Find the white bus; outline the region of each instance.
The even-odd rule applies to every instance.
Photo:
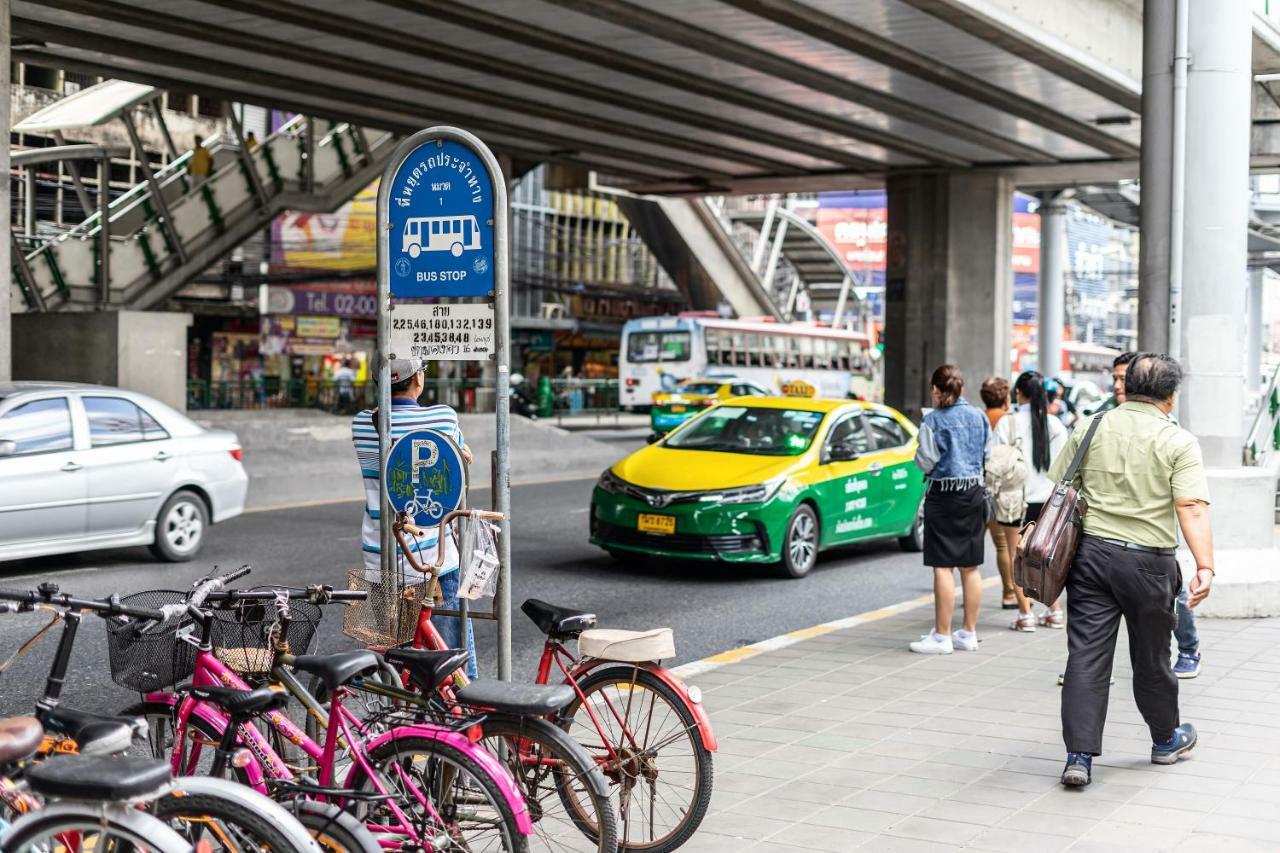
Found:
[[[481,248],[479,225],[474,215],[421,217],[407,219],[405,224],[402,241],[402,251],[408,252],[411,258],[416,258],[423,252],[448,251],[455,257],[460,256],[464,250],[477,250]]]
[[[812,324],[730,320],[684,314],[673,317],[658,317],[630,320],[623,327],[619,362],[620,406],[634,411],[648,410],[655,392],[672,390],[682,379],[732,377],[752,381],[782,394],[784,385],[798,379],[814,385],[820,397],[844,398],[852,393],[863,399],[879,401],[883,394],[878,355],[867,335]]]

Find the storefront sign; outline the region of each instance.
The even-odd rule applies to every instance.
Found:
[[[310,287],[288,286],[273,286],[268,289],[266,309],[265,313],[276,314],[308,314],[352,318],[375,318],[377,308],[376,285],[371,281],[361,282],[360,287],[332,288],[317,284]]]
[[[457,141],[440,139],[426,141],[409,153],[394,172],[387,196],[388,251],[387,256],[390,292],[393,297],[491,297],[494,291],[494,200],[492,180],[478,153]]]
[[[487,303],[467,303],[463,304],[396,304],[390,318],[390,335],[387,347],[390,358],[418,358],[429,361],[448,360],[487,360],[495,348],[494,307]]]
[[[446,513],[456,510],[462,505],[466,488],[465,467],[461,452],[456,443],[443,434],[434,430],[418,430],[406,434],[392,445],[384,470],[389,501],[395,510],[404,513],[420,526],[438,525]]]
[[[296,320],[295,331],[296,336],[304,338],[338,338],[341,334],[341,326],[339,318],[335,316],[298,316]]]

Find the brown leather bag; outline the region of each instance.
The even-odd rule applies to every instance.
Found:
[[[1103,415],[1095,415],[1063,478],[1056,486],[1050,498],[1044,505],[1038,520],[1027,523],[1021,530],[1014,565],[1014,582],[1023,589],[1024,595],[1051,606],[1063,592],[1078,545],[1087,503],[1072,484]]]

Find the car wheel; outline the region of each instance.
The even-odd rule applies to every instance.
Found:
[[[801,504],[795,511],[788,522],[782,548],[782,567],[790,578],[800,578],[806,576],[816,563],[819,537],[819,528],[817,516],[813,509],[807,504]]]
[[[918,553],[923,551],[924,543],[924,515],[922,503],[910,532],[905,536],[897,539],[902,550],[909,553]]]
[[[175,493],[163,505],[157,517],[155,539],[150,549],[159,559],[171,562],[180,562],[192,560],[202,546],[205,533],[209,525],[207,509],[202,499],[192,492],[183,490]]]
[[[612,559],[622,565],[636,565],[645,561],[646,557],[642,554],[615,549],[605,549]]]

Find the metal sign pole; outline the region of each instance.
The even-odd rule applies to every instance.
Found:
[[[388,459],[391,429],[390,358],[421,357],[424,361],[492,359],[496,365],[494,506],[502,514],[499,539],[499,576],[493,611],[498,623],[497,675],[504,680],[511,677],[511,562],[510,558],[509,395],[510,371],[508,205],[506,181],[496,157],[476,136],[455,127],[439,126],[417,132],[399,144],[383,174],[378,193],[378,359],[379,449],[382,460]],[[394,577],[393,512],[389,503],[385,474],[381,478],[380,542],[382,582],[391,583]],[[484,299],[487,304],[452,301],[455,297]],[[420,304],[423,297],[435,299],[433,304]]]

